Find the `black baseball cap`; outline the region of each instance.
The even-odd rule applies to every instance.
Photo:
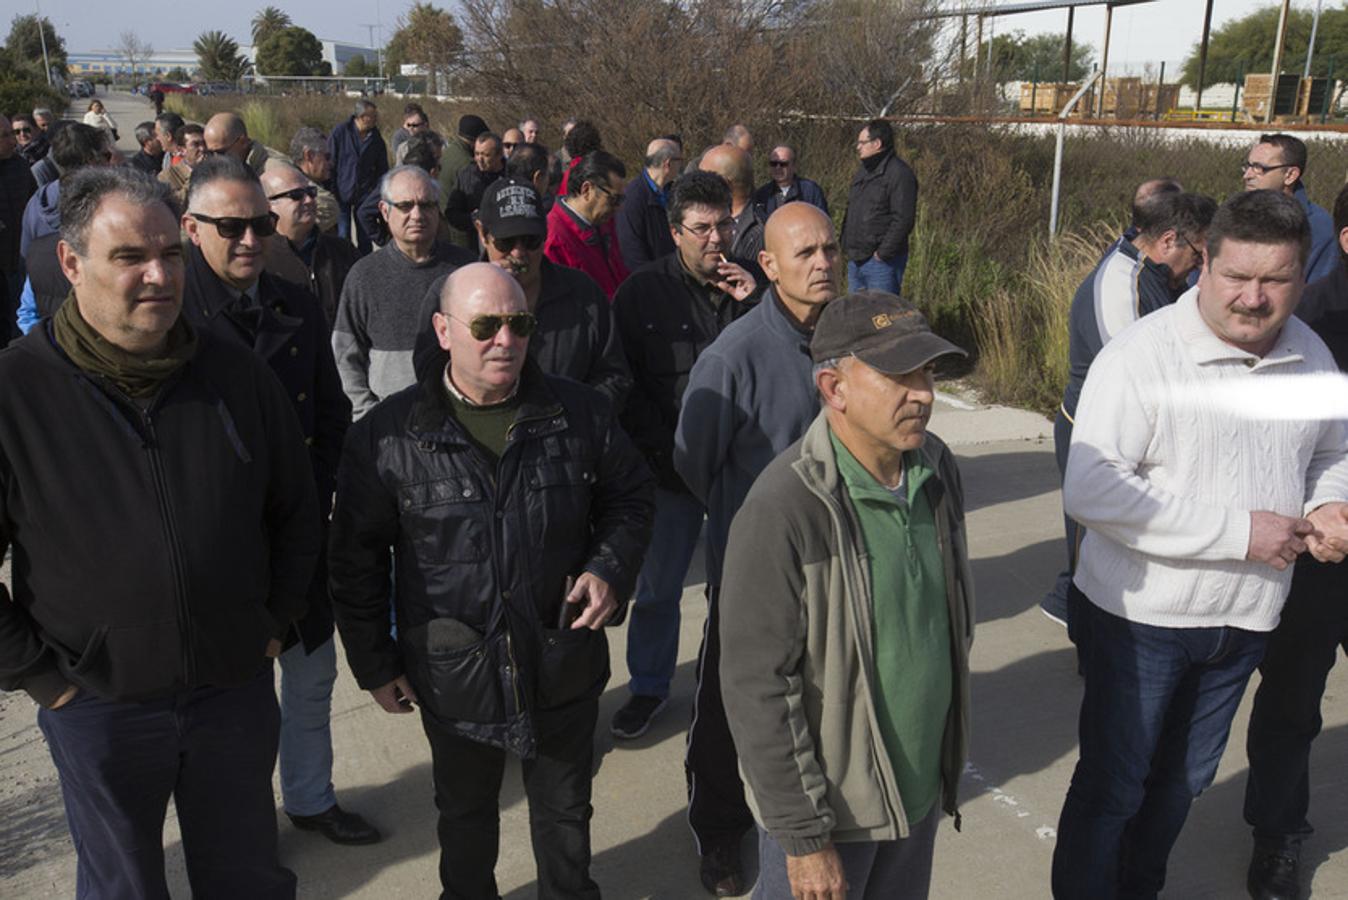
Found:
[[[542,212],[540,198],[533,185],[526,181],[512,177],[498,179],[485,190],[477,214],[478,219],[489,234],[495,237],[505,238],[523,236],[547,236],[547,222]]]
[[[816,363],[852,355],[873,368],[887,374],[904,374],[921,368],[941,356],[955,354],[967,357],[967,352],[934,333],[921,312],[910,302],[886,291],[862,290],[845,295],[829,303],[820,315],[811,342],[811,356]]]

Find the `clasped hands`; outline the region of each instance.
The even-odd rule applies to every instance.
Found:
[[[1348,503],[1332,502],[1321,505],[1304,518],[1290,517],[1267,511],[1255,511],[1251,513],[1251,531],[1246,559],[1267,564],[1280,571],[1292,564],[1300,553],[1309,551],[1316,560],[1327,563],[1341,563],[1348,554]]]

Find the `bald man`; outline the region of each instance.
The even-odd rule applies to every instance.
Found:
[[[439,869],[445,897],[498,897],[494,871],[499,841],[499,795],[507,750],[521,756],[540,897],[599,898],[599,888],[589,876],[593,740],[599,701],[610,671],[604,630],[631,591],[649,538],[653,513],[653,478],[604,398],[586,385],[544,374],[526,353],[535,322],[519,282],[499,266],[473,262],[447,277],[432,327],[450,360],[419,383],[390,397],[351,428],[342,459],[332,530],[330,567],[333,602],[352,673],[386,713],[406,715],[418,707],[431,749],[441,855]],[[391,579],[398,638],[389,636]]]
[[[667,138],[656,138],[647,145],[643,169],[627,186],[623,204],[614,218],[623,260],[629,272],[673,252],[675,247],[667,216],[667,190],[678,176],[684,161],[683,148],[677,141]]]
[[[732,195],[731,213],[734,220],[734,234],[729,254],[733,258],[755,261],[764,246],[764,233],[763,222],[753,202],[754,189],[752,160],[749,154],[736,145],[727,143],[709,149],[703,156],[699,164],[700,170],[713,172],[722,176],[730,186]]]
[[[290,159],[278,150],[266,147],[250,138],[245,123],[241,117],[231,112],[223,112],[210,117],[204,129],[205,155],[227,154],[245,162],[259,177],[269,167],[294,165]]]
[[[688,737],[686,768],[689,791],[689,818],[702,856],[701,877],[707,890],[718,896],[742,894],[744,884],[739,858],[740,839],[753,825],[738,772],[737,760],[720,697],[718,612],[720,575],[731,522],[757,476],[779,454],[801,437],[820,411],[808,348],[814,325],[825,304],[838,297],[842,255],[829,217],[812,204],[792,203],[777,210],[767,221],[758,261],[771,286],[756,307],[724,330],[693,365],[675,436],[674,465],[688,487],[707,508],[706,551],[709,615],[699,662],[694,716]]]

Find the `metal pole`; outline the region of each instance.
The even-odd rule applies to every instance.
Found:
[[[48,87],[52,86],[52,78],[50,61],[49,60],[47,47],[45,41],[45,29],[43,26],[43,18],[41,12],[39,0],[34,0],[37,17],[37,25],[43,57],[44,65],[44,70]]]
[[[1200,111],[1205,77],[1205,71],[1211,24],[1213,5],[1213,0],[1207,0],[1200,46],[1199,67],[1194,109],[1196,113]]]
[[[1066,120],[1072,110],[1095,81],[1101,77],[1100,72],[1096,71],[1082,86],[1063,108],[1060,113],[1056,141],[1049,229],[1049,239],[1055,238],[1058,228],[1058,213],[1061,184],[1061,174],[1064,150]]]
[[[1243,64],[1238,69],[1237,79],[1234,87],[1231,114],[1231,120],[1233,123],[1237,121],[1238,106],[1240,91],[1243,84],[1244,77]]]
[[[1032,117],[1037,116],[1037,86],[1039,78],[1039,66],[1036,59],[1032,72],[1032,85],[1030,114]]]
[[[1064,84],[1071,82],[1071,62],[1072,40],[1075,7],[1069,5],[1068,12],[1064,49],[1064,64],[1062,80]]]
[[[958,74],[959,83],[963,84],[965,72],[968,28],[967,23],[967,15],[962,15],[960,21],[960,52]]]
[[[1108,82],[1107,75],[1113,6],[1112,4],[1106,4],[1105,28],[1103,41],[1102,60],[1100,68],[1102,77],[1101,88],[1097,105],[1097,117],[1103,118],[1105,96]],[[1117,118],[1119,101],[1118,92],[1116,88],[1116,109],[1115,113]]]
[[[1276,103],[1278,82],[1282,61],[1285,39],[1286,28],[1290,4],[1290,0],[1283,0],[1281,7],[1271,74],[1270,94],[1265,115],[1265,123],[1271,123]]]
[[[382,13],[380,0],[376,0],[376,16],[378,32],[378,43],[375,48],[377,57],[378,69],[381,79],[385,79],[384,62],[382,54]]]
[[[1162,118],[1162,96],[1164,87],[1165,69],[1165,61],[1163,60],[1160,65],[1160,70],[1157,85],[1157,93],[1155,105],[1156,111],[1156,117],[1158,121]]]
[[[1323,0],[1317,0],[1307,52],[1304,70],[1303,78],[1309,78],[1311,74],[1312,59],[1315,47]]]
[[[983,42],[983,27],[984,17],[980,14],[977,18],[976,37],[976,44],[974,56],[974,68],[973,77],[975,84],[977,84],[979,73],[979,64]]]
[[[1331,103],[1331,96],[1334,90],[1334,80],[1333,76],[1334,68],[1334,59],[1331,57],[1328,64],[1326,78],[1326,82],[1324,100],[1319,123],[1324,124],[1327,118]]]

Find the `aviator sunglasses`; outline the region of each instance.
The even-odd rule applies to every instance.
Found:
[[[295,202],[300,202],[305,198],[316,198],[318,190],[314,185],[296,187],[296,188],[268,196],[268,201],[274,201],[282,199],[288,199]]]
[[[467,326],[472,337],[479,341],[485,341],[494,337],[504,325],[508,327],[514,336],[523,338],[528,337],[534,332],[537,324],[536,318],[532,313],[523,312],[510,314],[487,314],[476,316],[470,321],[466,322],[453,316],[448,317]]]

